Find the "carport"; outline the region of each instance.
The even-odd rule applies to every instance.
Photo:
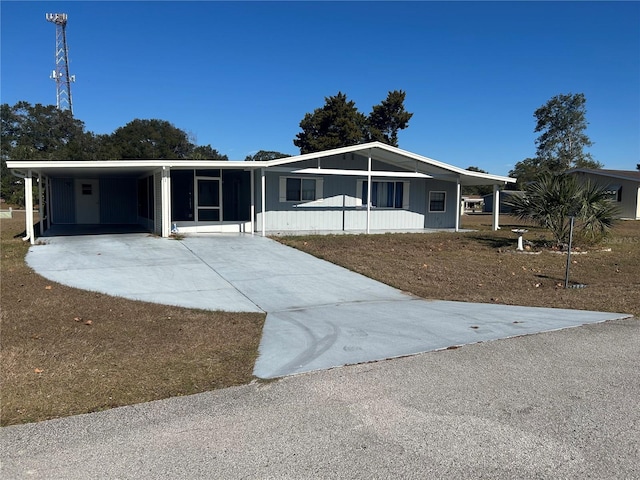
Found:
[[[26,239],[35,242],[33,191],[38,197],[39,229],[42,235],[53,235],[148,232],[168,238],[172,230],[172,222],[179,221],[194,231],[208,227],[210,231],[255,231],[253,222],[255,210],[253,177],[249,172],[257,166],[250,164],[239,166],[237,162],[219,161],[165,160],[122,160],[118,161],[17,161],[7,163],[14,173],[25,180]]]
[[[19,168],[14,168],[13,173],[24,179],[25,189],[26,224],[26,239],[35,242],[33,207],[34,190],[37,190],[39,220],[40,235],[60,234],[117,232],[132,231],[154,231],[153,188],[150,181],[157,167],[146,162],[104,162],[70,161],[62,162],[30,161],[28,162],[15,162]]]

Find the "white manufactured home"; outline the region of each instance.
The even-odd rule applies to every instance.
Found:
[[[496,204],[501,188],[516,179],[470,171],[378,142],[374,142],[263,162],[190,160],[30,161],[7,161],[8,166],[15,174],[24,178],[28,212],[33,212],[31,200],[35,188],[40,199],[40,232],[63,230],[65,226],[120,230],[135,228],[167,237],[172,233],[239,232],[267,234],[293,232],[319,233],[338,232],[416,231],[428,229],[459,229],[462,210],[461,186],[470,185],[493,185]],[[32,213],[26,222],[28,240],[36,241]],[[499,212],[494,212],[493,225],[497,230]]]

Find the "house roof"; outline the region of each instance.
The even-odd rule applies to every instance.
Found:
[[[602,176],[607,177],[624,180],[627,180],[636,182],[640,182],[640,170],[623,170],[601,169],[594,169],[578,168],[567,171],[570,173],[583,173]]]
[[[517,181],[513,178],[471,171],[379,142],[371,142],[318,152],[272,160],[264,162],[267,166],[282,166],[294,164],[302,161],[326,158],[350,154],[371,155],[372,160],[378,160],[417,174],[421,174],[427,178],[437,178],[454,182],[459,177],[461,185],[480,185],[514,183]],[[342,170],[341,174],[348,174],[348,170]],[[321,173],[319,168],[314,173]],[[308,171],[303,173],[312,173]]]
[[[470,171],[423,156],[378,142],[362,144],[267,161],[253,161],[247,162],[203,160],[114,160],[92,161],[7,161],[7,166],[11,169],[24,172],[30,170],[50,176],[59,175],[80,176],[90,173],[99,175],[104,174],[117,174],[140,175],[164,168],[241,169],[250,170],[288,167],[293,173],[329,175],[366,175],[368,171],[349,169],[347,164],[344,169],[322,169],[320,161],[317,168],[302,168],[295,171],[294,164],[310,160],[318,160],[350,154],[365,156],[391,165],[401,171],[372,171],[373,176],[386,176],[436,178],[448,181],[460,181],[460,185],[481,185],[515,183],[517,179]]]

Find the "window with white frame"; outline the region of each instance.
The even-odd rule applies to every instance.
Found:
[[[605,195],[611,200],[615,202],[621,202],[622,200],[622,186],[620,185],[608,185],[604,191]]]
[[[371,206],[378,208],[390,208],[407,209],[409,206],[409,181],[372,181],[371,188]],[[368,181],[359,181],[360,186],[359,188],[362,200],[362,204],[366,205],[368,201]]]
[[[446,212],[446,192],[442,191],[429,191],[429,212]]]
[[[318,178],[298,177],[280,177],[280,194],[279,196],[280,202],[308,202],[322,199],[322,179]]]

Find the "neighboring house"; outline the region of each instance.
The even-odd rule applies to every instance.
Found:
[[[35,178],[40,199],[46,196],[46,212],[41,212],[41,232],[56,225],[138,225],[165,238],[176,230],[183,233],[212,232],[257,232],[261,233],[302,232],[324,233],[337,231],[356,232],[421,230],[428,229],[459,229],[461,210],[461,186],[493,185],[496,199],[501,188],[516,179],[470,171],[377,142],[319,152],[267,161],[247,162],[196,160],[24,161],[7,161],[8,166],[15,174],[24,178],[27,203],[27,238],[35,242],[31,201]],[[493,217],[493,228],[498,229],[498,212]]]
[[[500,192],[499,201],[500,208],[499,209],[499,213],[511,213],[512,207],[507,203],[515,196],[520,197],[524,195],[524,191],[515,191],[505,190]],[[494,212],[494,196],[493,194],[483,195],[484,205],[484,212]]]
[[[462,197],[463,205],[463,213],[475,213],[483,211],[484,203],[482,196],[476,195],[471,195]]]
[[[640,220],[640,171],[613,170],[603,169],[572,169],[568,173],[575,175],[584,182],[588,181],[605,187],[610,195],[611,200],[617,204],[620,210],[620,218]]]

